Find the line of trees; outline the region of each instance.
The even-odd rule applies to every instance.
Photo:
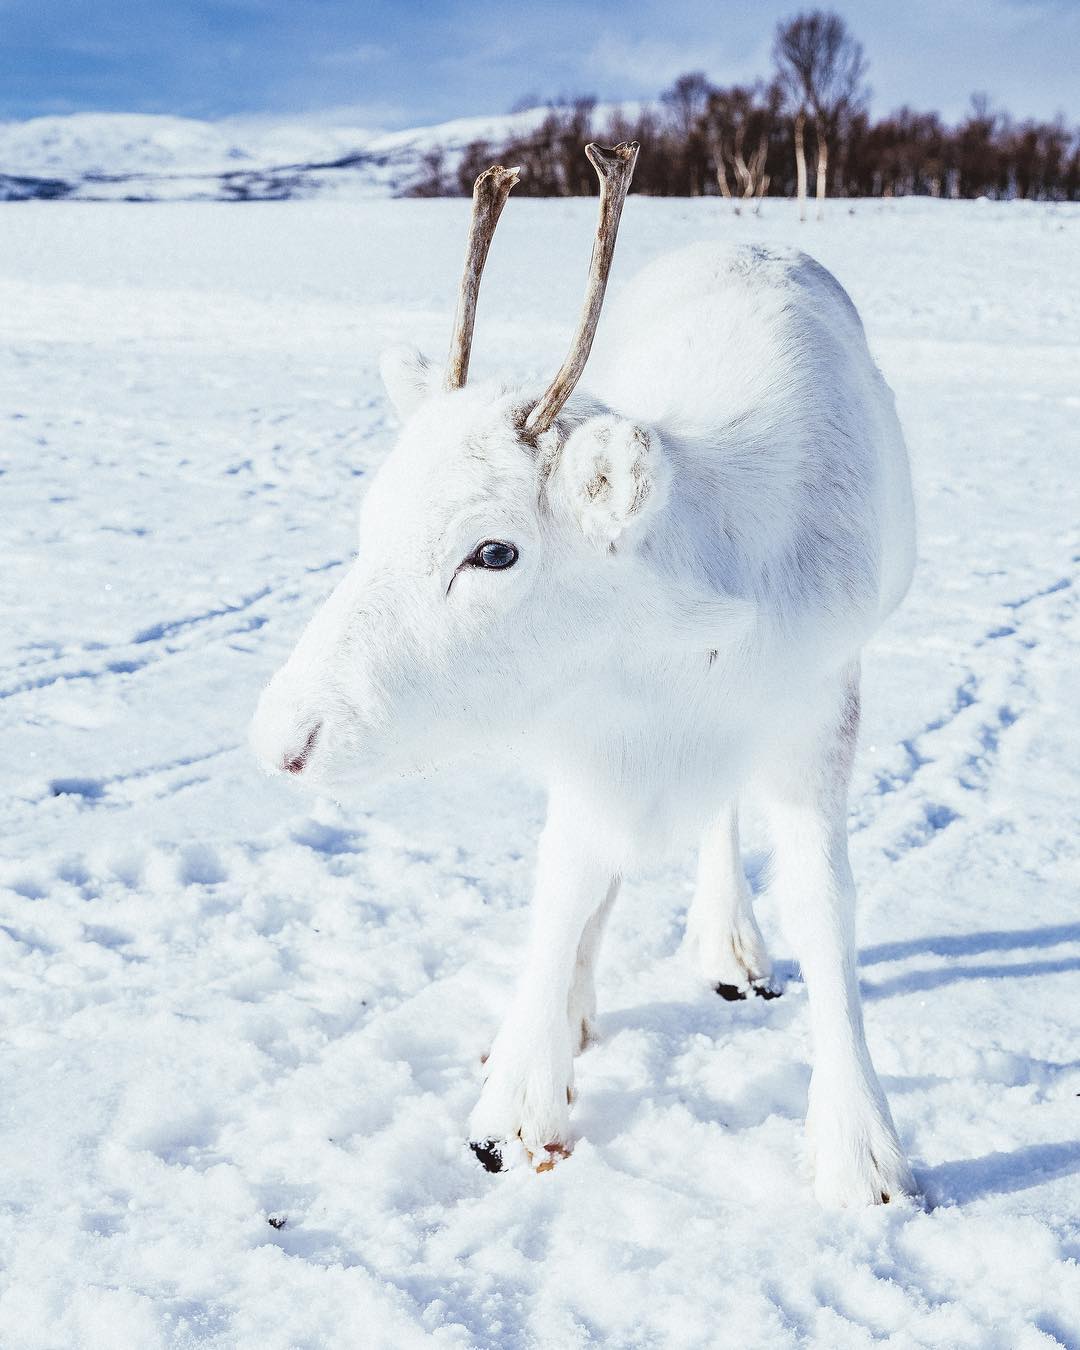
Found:
[[[580,148],[590,138],[611,144],[636,138],[644,148],[635,176],[634,190],[653,195],[722,195],[738,209],[757,206],[763,196],[797,196],[805,220],[811,170],[820,214],[826,194],[850,197],[932,196],[1080,200],[1080,130],[1058,120],[1017,122],[992,108],[985,95],[974,95],[967,116],[948,127],[938,115],[905,108],[874,121],[868,114],[867,62],[862,47],[838,15],[813,10],[779,23],[774,38],[772,79],[745,86],[716,87],[701,72],[682,75],[652,104],[629,115],[619,111],[598,114],[596,99],[580,98],[551,108],[535,128],[502,144],[473,142],[452,171],[438,149],[427,156],[416,195],[469,195],[476,175],[494,160],[523,166],[519,195],[588,195],[596,186]]]

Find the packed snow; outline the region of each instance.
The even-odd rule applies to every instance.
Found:
[[[257,695],[351,555],[356,501],[394,439],[393,421],[374,369],[383,346],[414,339],[437,357],[446,347],[469,207],[466,201],[11,206],[0,219],[0,492],[4,505],[0,919],[3,991],[0,1345],[21,1347],[552,1347],[1074,1347],[1080,1344],[1080,939],[1077,795],[1080,530],[1080,209],[1013,203],[830,203],[826,221],[800,226],[788,201],[736,218],[721,202],[629,199],[612,285],[666,248],[709,236],[802,244],[835,272],[856,301],[909,433],[920,514],[920,567],[908,601],[866,653],[863,732],[850,815],[869,1041],[925,1200],[829,1214],[815,1205],[801,1152],[809,1052],[806,993],[766,892],[757,908],[787,988],[779,1000],[727,1004],[700,983],[679,949],[694,860],[677,856],[628,881],[598,971],[601,1040],[578,1061],[573,1154],[549,1173],[486,1174],[463,1143],[481,1067],[521,957],[541,796],[508,770],[470,761],[416,782],[361,782],[339,803],[258,774],[244,740]],[[506,208],[480,300],[474,371],[552,372],[577,317],[595,207],[588,201],[514,201]],[[745,867],[759,889],[768,869],[752,820]]]

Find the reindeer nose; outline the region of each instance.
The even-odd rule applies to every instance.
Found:
[[[287,752],[280,761],[280,767],[282,771],[298,775],[303,773],[309,758],[313,750],[322,727],[322,723],[318,722],[308,733],[302,746],[296,752]]]

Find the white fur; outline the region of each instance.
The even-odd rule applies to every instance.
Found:
[[[769,984],[770,969],[740,863],[734,802],[752,786],[761,796],[773,829],[775,886],[808,986],[816,1055],[808,1116],[819,1198],[830,1204],[874,1203],[914,1188],[865,1044],[855,971],[852,880],[846,850],[846,794],[858,716],[858,650],[907,589],[913,562],[913,516],[907,458],[891,395],[871,360],[857,313],[835,279],[805,255],[705,244],[659,260],[632,282],[606,315],[588,375],[591,392],[574,398],[558,425],[534,446],[517,430],[536,393],[479,385],[448,394],[433,390],[430,372],[415,356],[387,362],[387,389],[407,417],[399,443],[372,483],[361,512],[359,556],[262,697],[252,737],[267,765],[278,769],[318,733],[302,764],[305,780],[408,771],[471,747],[506,754],[549,785],[549,817],[539,846],[533,926],[525,972],[487,1063],[487,1078],[470,1126],[472,1138],[545,1158],[545,1146],[568,1146],[573,1054],[587,1039],[594,1012],[593,969],[604,921],[626,868],[692,833],[703,839],[700,881],[687,932],[705,978],[747,991]],[[481,542],[512,541],[520,559],[504,572],[459,566]]]

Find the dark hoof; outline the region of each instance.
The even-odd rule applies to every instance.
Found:
[[[503,1171],[503,1160],[499,1142],[492,1139],[480,1141],[469,1141],[469,1147],[486,1171],[490,1173],[498,1173]]]
[[[744,1001],[748,995],[748,990],[731,984],[719,983],[714,987],[716,993],[726,1001]],[[762,983],[753,985],[748,988],[755,996],[770,1000],[780,996],[781,991],[767,984]]]

